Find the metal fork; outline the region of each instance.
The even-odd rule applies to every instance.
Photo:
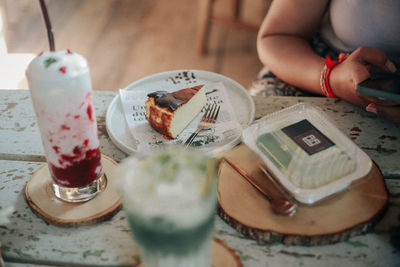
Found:
[[[189,146],[194,140],[200,131],[211,128],[216,121],[218,117],[220,109],[220,106],[214,103],[214,104],[210,106],[210,105],[207,106],[204,114],[201,119],[195,132],[192,133],[192,134],[187,140],[184,145]]]

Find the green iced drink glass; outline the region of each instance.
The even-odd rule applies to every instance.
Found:
[[[139,247],[142,262],[145,267],[170,266],[200,267],[211,266],[211,241],[216,211],[216,182],[217,164],[216,160],[208,158],[203,154],[175,147],[159,153],[143,157],[137,156],[131,156],[123,162],[117,170],[118,184],[124,198],[124,208],[134,239]]]

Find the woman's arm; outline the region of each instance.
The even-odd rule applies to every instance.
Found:
[[[262,24],[258,35],[257,46],[260,59],[277,77],[295,86],[317,94],[322,94],[320,86],[320,77],[324,59],[314,53],[308,43],[308,41],[319,27],[319,26],[328,6],[329,0],[280,0],[272,2],[269,12]]]
[[[277,0],[272,2],[270,9],[260,28],[257,40],[257,47],[260,60],[280,79],[295,86],[316,94],[323,94],[320,85],[321,72],[324,65],[324,59],[313,52],[308,42],[311,37],[319,28],[322,20],[325,15],[329,5],[329,0]],[[340,64],[333,68],[329,79],[329,83],[334,95],[349,102],[363,107],[370,111],[394,121],[400,122],[400,106],[393,106],[393,102],[381,100],[359,94],[356,90],[356,85],[371,76],[369,71],[372,65],[391,72],[397,71],[395,66],[382,51],[371,47],[360,47],[352,53]]]

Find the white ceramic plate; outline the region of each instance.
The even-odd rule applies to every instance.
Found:
[[[125,90],[147,90],[151,92],[162,89],[163,85],[171,87],[175,85],[177,90],[186,87],[192,86],[199,83],[209,83],[222,82],[227,90],[231,103],[233,107],[238,121],[244,130],[253,122],[255,114],[255,108],[254,101],[243,86],[228,77],[212,72],[197,70],[175,70],[151,75],[134,82],[126,87]],[[108,107],[106,115],[106,125],[107,131],[111,139],[116,146],[126,153],[131,154],[137,152],[137,141],[132,136],[126,123],[120,98],[117,94]],[[227,143],[222,142],[222,145],[215,146],[211,149],[210,153],[216,153],[220,151],[227,150],[239,143],[241,135]]]

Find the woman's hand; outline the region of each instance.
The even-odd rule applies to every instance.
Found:
[[[320,83],[321,71],[323,67],[323,59],[315,53],[310,46],[308,40],[319,28],[329,6],[330,0],[322,0],[318,1],[312,0],[281,0],[272,2],[269,11],[260,28],[257,41],[257,48],[261,62],[266,66],[280,79],[297,87],[316,94],[322,94]],[[361,47],[348,56],[342,63],[333,68],[329,80],[330,86],[335,96],[365,108],[372,103],[367,110],[371,112],[376,111],[377,114],[400,123],[400,107],[393,106],[392,102],[362,95],[356,92],[356,85],[369,77],[371,66],[375,66],[387,71],[395,71],[395,67],[382,51],[369,47]]]
[[[400,122],[400,108],[399,103],[383,100],[369,96],[363,95],[357,92],[356,91],[356,85],[370,77],[370,71],[372,67],[377,67],[389,72],[395,72],[396,68],[383,52],[375,48],[369,47],[360,47],[351,54],[347,56],[345,60],[340,64],[333,68],[329,79],[329,83],[334,94],[337,97],[363,107],[370,111],[387,118],[396,122]]]
[[[366,108],[367,111],[374,113],[382,117],[384,117],[390,120],[395,122],[400,123],[400,105],[394,106],[386,106],[373,103],[370,103]]]

